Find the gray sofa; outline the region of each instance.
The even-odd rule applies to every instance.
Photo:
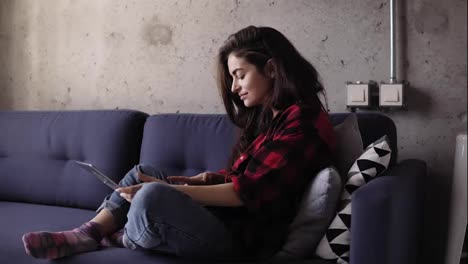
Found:
[[[75,165],[73,159],[93,163],[117,182],[134,165],[140,163],[151,164],[173,175],[193,175],[206,170],[214,171],[225,166],[234,138],[233,127],[225,115],[177,114],[165,114],[150,116],[141,112],[129,110],[102,110],[98,111],[52,111],[0,112],[0,263],[48,263],[44,260],[36,260],[25,254],[21,239],[22,233],[40,230],[64,230],[73,228],[94,216],[94,211],[109,192],[109,188]],[[397,162],[397,152],[394,151],[390,167],[383,176],[377,178],[356,191],[353,196],[351,264],[413,264],[418,262],[422,221],[422,187],[426,174],[426,164],[418,160],[408,160]],[[152,253],[118,248],[103,248],[102,250],[64,258],[52,262],[57,263],[140,263],[203,263],[198,261],[184,259]],[[392,120],[384,115],[367,113],[358,113],[359,126],[365,147],[386,133],[390,138],[393,150],[397,150],[396,128]],[[348,113],[330,115],[334,124],[342,122]],[[302,263],[331,263],[324,261],[309,259]]]

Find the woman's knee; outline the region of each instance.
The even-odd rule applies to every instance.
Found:
[[[165,180],[165,174],[161,171],[148,164],[140,164],[135,166],[130,170],[127,173],[122,179],[119,183],[120,186],[129,186],[138,184],[142,182],[139,178],[138,176],[138,172],[139,170],[146,175],[162,180]]]
[[[129,186],[133,185],[138,184],[138,179],[136,166],[133,167],[133,168],[129,170],[125,176],[120,180],[119,185],[122,186]]]
[[[131,208],[136,207],[133,209],[137,209],[140,211],[153,210],[162,203],[164,198],[168,199],[168,197],[172,192],[176,191],[170,186],[166,184],[157,182],[153,182],[149,183],[145,183],[140,190],[139,189],[132,200]]]
[[[165,173],[160,170],[159,170],[151,165],[143,163],[136,166],[134,167],[138,167],[140,171],[141,172],[146,175],[162,180],[165,180]]]
[[[142,188],[138,191],[132,200],[130,209],[127,215],[128,221],[125,226],[127,236],[134,246],[149,248],[156,246],[164,236],[157,235],[159,232],[156,223],[161,222],[166,222],[164,212],[168,208],[164,208],[167,203],[167,199],[162,200],[170,194],[172,187],[165,184],[153,182],[144,184]]]
[[[142,172],[148,175],[150,175],[151,172],[157,170],[151,165],[146,163],[142,163],[137,165],[134,167],[139,167]]]

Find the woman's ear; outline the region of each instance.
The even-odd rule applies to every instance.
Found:
[[[273,79],[276,77],[276,65],[273,59],[269,59],[265,65],[264,70],[265,75]]]

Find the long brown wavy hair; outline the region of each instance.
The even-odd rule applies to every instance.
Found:
[[[273,118],[272,108],[281,111],[296,103],[318,109],[325,109],[319,98],[319,94],[323,94],[326,104],[326,95],[317,71],[296,49],[288,39],[281,33],[273,28],[249,26],[229,36],[218,52],[218,86],[228,117],[240,130],[239,138],[233,149],[229,165],[230,167],[237,158],[252,142],[258,135],[269,127]],[[271,93],[263,105],[247,108],[237,94],[232,93],[231,88],[233,80],[227,65],[228,58],[231,54],[244,59],[249,63],[255,65],[257,71],[263,74],[266,63],[271,59],[275,68],[275,76]]]

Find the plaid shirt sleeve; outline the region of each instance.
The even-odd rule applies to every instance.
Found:
[[[296,105],[285,110],[275,121],[270,129],[266,133],[259,136],[235,163],[228,176],[233,183],[235,191],[238,192],[246,207],[252,212],[258,212],[267,217],[294,215],[291,211],[295,210],[304,187],[310,177],[315,174],[313,170],[319,170],[329,159],[330,155],[317,155],[317,153],[328,152],[329,146],[326,137],[329,133],[333,134],[332,126],[327,124],[328,120],[327,113],[320,113],[318,118],[306,114]],[[305,172],[311,169],[310,174]]]

